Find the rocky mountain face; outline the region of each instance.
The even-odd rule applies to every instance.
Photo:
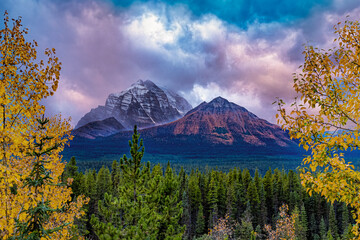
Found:
[[[119,93],[114,93],[109,95],[105,103],[105,106],[99,106],[83,116],[77,124],[75,130],[89,123],[106,119],[106,118],[113,117],[126,128],[131,129],[135,124],[140,128],[158,125],[178,119],[193,107],[186,101],[186,100],[171,90],[159,87],[149,80],[144,81],[139,80],[126,90]]]
[[[265,146],[275,146],[284,147],[293,146],[294,142],[290,140],[288,135],[279,126],[272,124],[265,120],[258,117],[244,108],[226,100],[220,96],[208,103],[204,102],[190,111],[182,118],[176,121],[160,126],[145,129],[141,132],[144,137],[161,138],[172,138],[177,137],[180,139],[201,138],[204,143],[226,145],[234,145]]]
[[[146,152],[152,154],[167,154],[175,156],[187,156],[192,159],[211,158],[222,159],[223,156],[272,156],[277,155],[282,156],[286,153],[292,155],[300,154],[298,145],[289,138],[288,134],[278,126],[258,117],[244,108],[228,101],[224,98],[218,97],[208,103],[204,102],[193,109],[187,112],[185,116],[175,121],[161,125],[143,129],[139,131],[146,147]],[[85,150],[87,155],[91,155],[93,159],[109,154],[122,154],[128,151],[128,142],[131,138],[133,132],[130,129],[125,131],[121,131],[113,135],[91,139],[84,134],[80,135],[76,135],[69,148],[64,151],[69,155],[82,155]]]
[[[126,128],[113,117],[111,117],[100,121],[95,121],[87,124],[76,129],[72,132],[75,136],[81,137],[89,139],[94,139],[97,137],[106,137],[119,132],[125,129]]]

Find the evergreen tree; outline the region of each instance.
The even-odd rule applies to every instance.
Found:
[[[97,175],[96,182],[97,199],[101,200],[102,198],[103,200],[105,192],[111,192],[111,185],[112,187],[111,181],[111,177],[109,169],[103,166],[99,171]]]
[[[333,238],[336,239],[337,239],[339,235],[338,234],[338,230],[336,218],[335,212],[333,204],[332,203],[330,207],[329,218],[329,231],[330,231]]]
[[[258,191],[257,192],[256,186],[254,181],[250,181],[247,191],[247,200],[249,201],[251,208],[251,213],[253,217],[253,221],[252,221],[254,226],[258,225],[260,221],[259,218],[260,217],[259,214],[259,203],[260,203]]]
[[[112,193],[116,194],[120,183],[120,166],[119,166],[117,161],[115,159],[112,164],[111,171],[111,177],[112,189]]]
[[[73,192],[72,197],[73,200],[75,196],[78,196],[84,193],[85,193],[85,181],[84,176],[83,174],[78,172],[78,168],[77,166],[75,157],[71,157],[70,161],[66,164],[64,171],[62,175],[62,182],[66,183],[67,185],[68,181],[68,178],[71,183],[71,187]]]
[[[209,204],[209,228],[213,228],[217,222],[218,218],[218,192],[216,184],[216,181],[214,177],[212,177],[210,182],[208,196],[207,195],[207,200]]]
[[[87,195],[86,194],[86,190],[85,177],[83,173],[79,173],[78,170],[75,157],[71,157],[70,161],[66,164],[64,171],[62,175],[62,182],[66,184],[69,184],[72,180],[71,187],[73,193],[71,195],[71,199],[74,200],[79,196],[83,194]],[[74,223],[75,223],[80,234],[83,236],[89,233],[87,229],[87,224],[88,218],[86,217],[82,217],[84,218],[75,219]],[[88,209],[87,205],[83,208]]]
[[[320,222],[319,229],[320,236],[321,240],[326,240],[327,236],[327,231],[325,222],[323,217],[322,217]]]
[[[296,239],[300,240],[305,239],[307,239],[307,218],[304,206],[302,205],[300,212],[297,206],[295,206],[293,213],[296,217],[297,216],[295,220],[295,229]]]
[[[238,239],[242,240],[246,240],[251,239],[252,234],[254,231],[251,221],[247,220],[242,220],[241,223],[240,230],[238,235]]]
[[[347,205],[344,203],[342,203],[341,208],[341,229],[344,234],[347,230],[349,225],[349,214]]]
[[[227,188],[226,204],[226,210],[227,210],[226,214],[231,217],[232,221],[236,219],[236,201],[235,182],[234,177],[232,171],[230,171],[227,179],[226,190]]]
[[[182,203],[183,213],[181,217],[180,224],[181,225],[185,225],[185,231],[184,238],[186,239],[190,239],[191,231],[191,210],[189,200],[189,198],[186,190],[184,190],[182,196]]]
[[[114,240],[119,239],[123,236],[120,226],[122,216],[125,212],[117,208],[117,204],[119,203],[118,199],[114,197],[106,192],[104,196],[103,200],[99,201],[98,206],[98,210],[101,214],[101,221],[93,214],[90,220],[91,225],[96,233],[96,237],[102,240]]]
[[[321,236],[320,238],[319,234],[315,233],[317,234],[314,234],[312,239],[315,240],[321,240]]]
[[[160,194],[159,211],[161,215],[160,219],[160,223],[158,235],[157,239],[161,240],[166,239],[181,239],[185,228],[179,224],[183,210],[181,201],[178,201],[178,195],[179,183],[177,179],[174,175],[173,171],[168,162],[163,180],[160,186]]]
[[[260,200],[259,206],[259,211],[258,209],[259,218],[258,216],[259,222],[257,223],[261,226],[264,226],[266,222],[266,216],[267,212],[265,202],[265,192],[262,180],[260,180],[260,183],[258,191],[259,195],[259,202]]]
[[[62,181],[65,182],[66,182],[68,178],[73,178],[77,175],[78,171],[78,167],[76,165],[76,160],[74,156],[70,158],[70,160],[66,165],[64,171],[62,175]]]
[[[315,238],[316,233],[318,236],[317,226],[316,217],[315,219],[315,215],[313,212],[310,217],[309,227],[310,239]]]
[[[250,173],[248,169],[244,169],[242,173],[242,181],[245,191],[248,189],[248,185],[249,185],[252,179]]]
[[[140,134],[139,136],[136,126],[134,128],[134,133],[131,141],[129,141],[130,151],[131,158],[127,159],[126,154],[120,161],[120,165],[122,172],[121,184],[119,186],[117,197],[111,197],[108,202],[102,201],[99,210],[101,215],[106,218],[106,214],[112,210],[112,212],[119,212],[124,214],[117,217],[112,217],[111,222],[109,223],[98,221],[97,217],[92,217],[93,226],[98,236],[106,237],[105,227],[111,224],[116,228],[121,230],[121,238],[128,239],[147,239],[145,238],[155,239],[158,233],[159,221],[159,216],[157,213],[156,205],[152,202],[147,202],[154,196],[149,196],[149,191],[146,184],[149,179],[149,167],[143,166],[141,162],[144,153],[144,149],[142,140],[139,141]]]
[[[205,233],[205,221],[204,217],[203,208],[202,204],[200,204],[197,217],[196,226],[196,235],[199,236]]]
[[[197,175],[192,171],[192,172],[189,177],[188,186],[189,209],[190,211],[189,222],[187,226],[188,233],[190,238],[194,237],[196,223],[197,211],[198,207],[202,201],[201,191],[199,187],[199,180]]]
[[[326,240],[334,240],[337,238],[334,238],[330,229],[329,229],[326,236]]]
[[[179,182],[179,190],[178,195],[179,193],[178,199],[182,199],[183,195],[183,191],[184,192],[187,185],[186,180],[187,182],[186,175],[186,174],[183,167],[182,165],[178,176]]]
[[[226,213],[226,186],[223,180],[223,179],[222,175],[220,175],[218,180],[217,181],[217,197],[218,203],[217,201],[218,211],[219,217],[220,217],[224,218]]]
[[[260,189],[260,186],[262,182],[261,179],[260,174],[257,168],[256,169],[254,175],[254,179],[255,185],[258,190]]]
[[[89,221],[89,220],[93,214],[98,215],[97,206],[98,201],[96,191],[96,181],[93,173],[94,171],[90,169],[91,170],[87,170],[84,176],[84,180],[85,184],[84,191],[85,196],[89,197],[90,199],[89,203],[85,206],[86,210],[86,217],[87,221],[86,224],[86,228],[88,232],[87,237],[90,239],[96,239],[97,237],[94,231],[92,226]]]
[[[290,196],[289,199],[289,209],[292,211],[295,207],[296,205],[297,207],[297,203],[301,202],[299,201],[300,197],[296,191],[292,191],[289,196]]]
[[[240,181],[235,181],[235,187],[234,185],[235,193],[235,201],[234,216],[236,221],[239,222],[241,221],[240,216],[241,218],[241,214],[245,211],[246,207],[246,196],[245,191],[243,186],[242,181],[238,180]],[[238,175],[241,177],[241,174]]]
[[[201,195],[201,203],[204,204],[205,200],[206,193],[208,189],[206,176],[201,172],[197,170],[197,172],[196,170],[199,186],[199,187]],[[226,195],[225,194],[224,199],[226,199]],[[203,206],[204,208],[204,205]]]
[[[294,191],[297,192],[298,192],[299,188],[300,188],[300,184],[298,175],[292,170],[289,170],[288,174],[287,175],[287,190],[289,193]]]
[[[85,193],[86,191],[85,187],[86,187],[85,181],[85,177],[83,173],[81,172],[79,172],[74,179],[73,185],[75,186],[73,188],[72,186],[73,192],[75,197],[79,197],[78,196]]]
[[[308,234],[308,224],[306,210],[304,205],[302,205],[300,211],[300,221],[302,230],[302,234],[301,235],[302,239],[306,239]]]
[[[284,200],[283,193],[283,181],[281,173],[278,168],[274,170],[273,179],[273,209],[274,215],[277,215],[279,207]],[[272,222],[275,223],[275,221]]]
[[[88,205],[88,213],[92,214],[95,213],[95,207],[97,204],[98,198],[97,200],[96,182],[96,178],[94,177],[93,170],[88,170],[85,174],[85,195],[90,198],[90,201]]]
[[[295,231],[296,239],[301,239],[302,234],[303,235],[302,231],[302,227],[300,221],[300,213],[298,207],[296,206],[292,213],[293,216],[296,216],[295,221]]]
[[[272,172],[270,167],[269,169],[266,173],[263,179],[264,190],[265,194],[265,206],[267,211],[265,217],[266,215],[266,222],[264,223],[270,223],[270,221],[273,215],[274,215],[273,206],[273,189]]]

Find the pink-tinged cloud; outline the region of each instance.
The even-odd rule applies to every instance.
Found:
[[[7,9],[11,17],[22,16],[24,25],[30,29],[29,39],[36,39],[41,49],[54,46],[63,65],[59,90],[53,98],[49,98],[45,103],[50,114],[61,112],[65,116],[71,116],[74,124],[87,112],[98,105],[103,105],[108,94],[121,91],[139,79],[149,79],[160,85],[179,91],[195,106],[203,101],[208,101],[219,95],[247,108],[258,116],[274,122],[275,108],[272,103],[278,97],[288,100],[294,97],[292,74],[297,71],[303,60],[302,54],[303,44],[312,44],[330,48],[334,36],[332,26],[347,15],[359,16],[360,9],[359,4],[334,5],[323,11],[316,9],[306,17],[286,22],[267,22],[253,21],[245,27],[234,26],[212,14],[196,16],[184,5],[176,5],[170,6],[164,3],[137,3],[125,8],[118,8],[108,2],[96,1],[87,1],[5,0],[0,5],[3,9]]]

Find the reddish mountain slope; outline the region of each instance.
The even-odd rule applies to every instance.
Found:
[[[244,143],[254,146],[259,146],[276,145],[282,147],[294,145],[294,142],[290,140],[287,134],[278,126],[270,123],[265,120],[258,117],[244,108],[228,101],[224,98],[218,97],[208,103],[204,102],[197,107],[190,111],[182,118],[176,121],[160,126],[154,127],[141,131],[142,136],[160,138],[180,137],[184,138],[189,137],[200,137],[206,141],[215,144],[235,145]]]

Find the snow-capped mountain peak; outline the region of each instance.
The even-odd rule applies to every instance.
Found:
[[[190,104],[181,96],[170,90],[158,87],[156,84],[149,80],[144,81],[140,79],[125,90],[117,93],[113,93],[109,95],[105,103],[105,106],[100,106],[97,108],[93,109],[82,117],[76,126],[78,128],[90,122],[103,120],[110,117],[114,117],[118,121],[127,128],[132,128],[135,124],[141,127],[146,127],[166,123],[179,118],[192,108]]]

